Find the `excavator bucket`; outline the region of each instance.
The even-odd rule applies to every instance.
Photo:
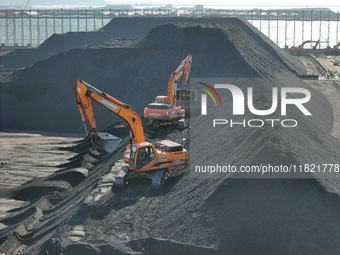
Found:
[[[183,105],[185,109],[186,109],[190,108],[190,104],[194,102],[198,99],[198,94],[197,89],[177,89],[176,94],[177,99],[179,103]]]
[[[106,151],[109,153],[111,153],[115,151],[118,147],[122,139],[113,135],[112,134],[99,132],[99,133],[96,134],[96,143]]]

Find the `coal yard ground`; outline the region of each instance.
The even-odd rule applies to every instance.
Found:
[[[98,255],[111,254],[287,254],[340,254],[340,172],[333,171],[331,178],[319,173],[310,173],[304,178],[233,178],[227,175],[216,178],[193,178],[188,165],[178,169],[168,178],[162,190],[151,189],[150,180],[132,180],[123,190],[114,186],[115,179],[123,163],[123,153],[129,142],[129,129],[119,124],[121,119],[97,104],[94,108],[98,126],[123,139],[116,151],[110,153],[101,149],[93,150],[90,142],[85,137],[74,94],[75,80],[81,79],[131,106],[142,116],[144,107],[157,96],[165,93],[169,76],[188,53],[192,54],[191,78],[210,78],[251,79],[259,82],[250,85],[257,87],[254,97],[267,110],[271,104],[271,96],[267,92],[272,88],[298,87],[310,90],[311,100],[305,105],[313,117],[303,116],[297,108],[289,112],[287,118],[300,120],[297,128],[228,128],[221,138],[215,135],[210,123],[202,121],[202,116],[191,116],[190,125],[198,127],[202,134],[198,147],[190,146],[192,142],[191,128],[180,129],[175,126],[167,126],[155,131],[146,121],[143,126],[147,139],[152,142],[161,139],[168,139],[182,144],[189,152],[190,162],[202,164],[213,156],[234,164],[259,164],[263,162],[280,165],[283,161],[288,164],[340,164],[340,66],[329,64],[337,58],[318,57],[320,64],[306,57],[296,57],[281,49],[246,21],[236,18],[136,18],[116,18],[100,30],[93,32],[70,32],[63,35],[53,35],[37,48],[15,50],[1,57],[7,66],[16,70],[1,78],[0,167],[0,254],[54,254],[94,254]],[[232,100],[225,94],[221,97],[225,106],[232,107]],[[304,75],[320,76],[314,80],[303,80]],[[244,91],[250,84],[245,83],[239,87]],[[202,146],[208,154],[199,154]],[[222,115],[224,108],[220,107],[216,111]],[[247,111],[244,117],[255,118]],[[330,76],[325,78],[325,68]]]

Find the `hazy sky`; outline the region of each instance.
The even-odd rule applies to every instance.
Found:
[[[236,1],[216,0],[208,0],[210,1],[204,0],[133,0],[129,1],[125,0],[105,0],[106,3],[111,4],[131,4],[141,2],[148,3],[152,2],[154,4],[172,4],[181,5],[185,4],[194,5],[199,3],[205,5],[251,5],[249,6],[256,5],[272,6],[289,5],[308,6],[312,5],[315,6],[340,6],[340,1],[336,0],[324,0],[320,1],[306,0],[291,0],[277,1],[259,0],[253,1],[255,0],[240,0]],[[90,1],[93,2],[97,2],[94,0]],[[33,1],[35,0],[30,0]]]
[[[235,1],[221,0],[208,0],[210,1],[204,0],[133,0],[129,1],[123,0],[104,0],[108,4],[126,4],[143,3],[155,5],[163,5],[167,4],[178,5],[190,5],[188,6],[199,4],[205,5],[230,6],[240,6],[244,5],[253,6],[261,6],[272,7],[272,8],[285,6],[288,7],[314,7],[312,8],[319,7],[335,7],[340,8],[340,0],[321,0],[317,1],[313,0],[287,0],[281,1],[255,0],[257,1],[251,0],[239,0]],[[92,0],[93,3],[96,0]]]
[[[121,4],[126,5],[126,4],[133,5],[143,5],[141,4],[156,6],[171,4],[175,6],[193,6],[199,4],[206,6],[223,6],[229,9],[244,9],[261,8],[265,9],[272,8],[300,8],[304,7],[315,8],[322,8],[320,7],[330,8],[334,10],[340,10],[340,0],[317,0],[319,1],[311,0],[284,0],[280,1],[258,0],[209,0],[71,0],[73,1],[67,0],[0,0],[0,5],[10,5],[12,4],[24,6],[28,1],[30,7],[39,6],[83,6],[104,6],[108,4],[121,5]]]

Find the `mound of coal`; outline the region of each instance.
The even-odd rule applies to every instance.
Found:
[[[284,52],[278,48],[269,45],[256,34],[260,39],[256,40],[253,30],[247,31],[245,23],[237,19],[229,19],[231,24],[221,25],[214,24],[208,25],[193,24],[189,25],[161,25],[151,30],[145,37],[134,43],[133,47],[127,48],[119,48],[100,46],[74,49],[39,62],[32,66],[17,73],[1,86],[1,129],[27,130],[46,130],[68,132],[80,132],[82,128],[76,106],[73,89],[75,80],[80,78],[126,103],[134,107],[139,114],[143,114],[143,108],[158,95],[166,93],[168,77],[174,71],[181,61],[189,53],[193,54],[192,77],[270,77],[274,71],[284,72],[291,77],[295,78],[284,66],[299,67],[290,57],[285,57]],[[96,116],[100,126],[108,126],[116,117],[110,112],[95,106]],[[241,24],[235,26],[236,20]]]
[[[330,254],[339,252],[338,242],[340,238],[340,220],[334,216],[340,212],[340,176],[333,172],[332,174],[322,173],[313,173],[304,175],[302,179],[230,179],[224,174],[220,175],[215,179],[208,178],[194,179],[199,183],[195,187],[188,188],[186,193],[190,192],[194,200],[192,205],[184,198],[187,202],[183,203],[183,212],[194,207],[192,214],[196,215],[186,227],[182,225],[189,221],[189,217],[181,222],[182,232],[189,226],[200,224],[205,228],[211,229],[211,237],[222,237],[217,241],[213,238],[209,241],[216,244],[221,251],[227,251],[233,254],[288,254],[293,253]],[[224,127],[218,130],[211,128],[212,118],[197,117],[191,120],[192,129],[190,142],[191,152],[191,162],[195,165],[211,165],[214,161],[237,166],[244,165],[254,166],[259,165],[296,165],[326,162],[337,165],[340,161],[340,149],[339,142],[327,134],[322,127],[326,120],[321,116],[332,110],[321,103],[323,100],[316,91],[311,90],[313,103],[307,106],[313,116],[308,118],[296,109],[290,109],[286,117],[298,120],[298,127],[289,129],[280,127],[272,128],[245,128],[241,127],[231,128]],[[239,85],[243,89],[249,86],[254,86],[254,102],[258,102],[257,107],[263,106],[265,110],[271,103],[271,87],[277,87],[294,86],[298,84],[287,76],[283,77],[278,72],[272,71],[276,78],[266,82],[262,79],[258,82],[253,80]],[[225,96],[222,101],[228,106],[215,109],[217,116],[232,116],[225,110],[232,108],[232,97]],[[160,218],[158,224],[165,224],[173,215],[170,208],[164,210],[165,218]],[[246,111],[245,119],[255,118],[252,114]],[[277,119],[282,118],[279,114],[273,114],[270,118]],[[183,197],[179,193],[173,198],[173,202]],[[181,182],[189,183],[193,180],[183,178]],[[332,118],[327,121],[331,126]],[[201,199],[201,204],[195,204]],[[188,236],[192,234],[184,233]]]
[[[305,73],[304,67],[293,59],[287,52],[278,50],[277,46],[250,24],[237,18],[197,18],[175,17],[159,17],[155,18],[141,17],[124,17],[112,19],[106,26],[99,30],[91,32],[69,32],[65,34],[55,34],[50,37],[40,46],[34,49],[23,49],[13,51],[2,57],[1,62],[7,67],[19,68],[29,66],[41,60],[46,59],[56,54],[64,52],[74,48],[89,45],[101,44],[109,41],[113,38],[139,38],[145,35],[148,30],[158,25],[173,23],[195,23],[208,24],[212,23],[217,24],[234,24],[242,27],[245,32],[265,48],[269,53],[273,55],[287,68],[296,73]]]

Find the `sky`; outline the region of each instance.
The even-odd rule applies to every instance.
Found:
[[[340,0],[298,0],[269,1],[267,0],[239,0],[235,1],[227,0],[71,0],[73,1],[67,0],[0,0],[0,5],[10,5],[12,4],[25,6],[27,2],[31,7],[44,5],[63,6],[61,5],[78,6],[84,7],[89,6],[98,7],[110,4],[118,5],[123,4],[136,5],[163,6],[169,4],[176,6],[193,6],[199,4],[207,7],[211,6],[222,7],[222,6],[226,9],[245,9],[260,8],[264,9],[287,8],[302,8],[306,7],[311,8],[330,8],[336,11],[340,11]]]
[[[230,6],[230,9],[243,9],[262,8],[266,9],[271,8],[302,8],[306,7],[311,8],[329,8],[333,9],[340,10],[340,0],[317,0],[319,1],[311,0],[287,0],[279,1],[257,0],[238,0],[236,1],[226,0],[170,0],[103,0],[108,4],[137,4],[145,3],[149,5],[155,5],[153,6],[171,4],[175,6],[177,5],[180,6],[193,6],[199,4],[206,6]],[[96,2],[96,0],[92,0],[91,2]]]
[[[317,1],[309,0],[288,0],[280,1],[276,1],[260,0],[240,0],[236,1],[220,0],[209,0],[211,1],[203,0],[146,0],[143,2],[151,2],[165,4],[174,4],[178,5],[187,4],[193,5],[197,4],[210,5],[251,5],[282,5],[282,1],[286,5],[297,5],[301,6],[314,5],[335,5],[340,6],[339,1],[329,0]],[[139,2],[137,1],[130,0],[132,1],[109,0],[105,0],[105,2],[110,3],[115,3],[117,4],[121,2],[126,3]]]

